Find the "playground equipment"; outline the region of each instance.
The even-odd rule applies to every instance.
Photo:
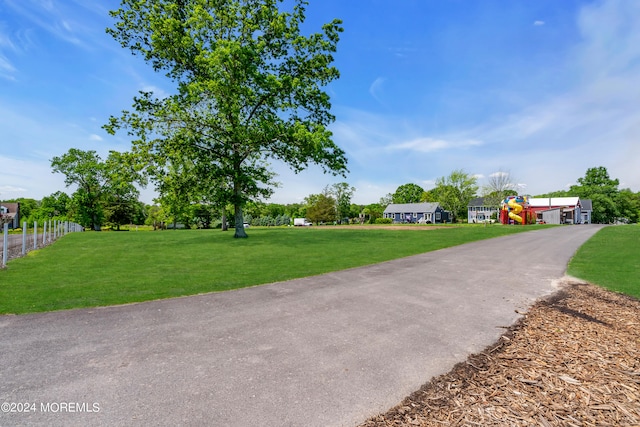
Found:
[[[518,224],[522,225],[535,223],[535,213],[529,208],[528,197],[526,196],[509,196],[504,199],[501,205],[500,218],[500,222],[503,224]]]

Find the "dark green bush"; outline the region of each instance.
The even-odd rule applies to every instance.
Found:
[[[376,218],[375,223],[376,224],[390,224],[392,223],[392,219],[390,218]]]

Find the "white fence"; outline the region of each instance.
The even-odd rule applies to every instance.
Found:
[[[2,262],[0,267],[4,268],[9,259],[17,258],[25,255],[28,251],[37,249],[49,245],[59,238],[71,232],[84,231],[83,227],[76,223],[67,221],[49,220],[40,225],[35,221],[32,229],[28,229],[26,221],[23,223],[22,234],[9,234],[8,229],[8,224],[4,224],[2,238],[0,242],[0,250],[2,253]]]

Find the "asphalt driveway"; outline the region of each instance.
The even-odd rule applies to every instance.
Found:
[[[28,425],[67,426],[197,425],[226,426],[353,426],[392,406],[434,376],[447,372],[458,362],[488,346],[536,300],[554,291],[576,249],[598,230],[599,226],[564,226],[488,240],[370,266],[303,279],[226,292],[122,306],[17,316],[0,316],[0,426]]]

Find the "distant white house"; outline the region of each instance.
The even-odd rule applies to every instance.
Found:
[[[499,215],[499,206],[488,206],[486,203],[486,198],[481,197],[471,199],[468,205],[468,223],[481,223],[490,220],[493,214],[497,218]]]
[[[391,204],[386,207],[383,213],[383,218],[390,218],[395,223],[443,223],[449,221],[449,212],[444,210],[438,203],[412,203],[408,204]]]

